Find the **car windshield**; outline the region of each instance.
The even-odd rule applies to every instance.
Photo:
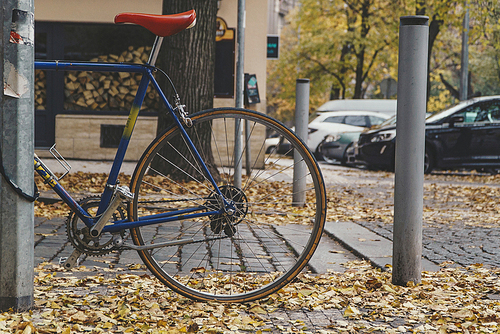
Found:
[[[443,119],[462,109],[466,106],[475,102],[477,102],[473,100],[466,100],[468,101],[463,101],[452,107],[439,112],[434,114],[430,116],[426,119],[426,122],[435,122]]]
[[[396,115],[393,116],[387,119],[383,122],[377,125],[372,126],[371,129],[376,129],[384,127],[390,125],[396,124]]]
[[[461,102],[454,106],[448,109],[432,114],[426,118],[426,122],[435,122],[447,117],[450,115],[463,108],[467,105],[474,103],[476,101],[474,101],[470,100]],[[371,129],[375,129],[382,128],[386,126],[392,125],[396,124],[396,115],[394,115],[380,124],[378,125],[372,126]]]

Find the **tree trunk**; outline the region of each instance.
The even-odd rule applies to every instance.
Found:
[[[441,25],[445,22],[437,18],[435,14],[430,22],[429,27],[429,34],[428,57],[427,81],[427,103],[429,100],[431,90],[430,77],[431,68],[430,63],[431,61],[432,49],[439,33]],[[426,15],[426,0],[418,0],[416,8],[416,15]]]
[[[362,93],[363,73],[364,59],[365,51],[363,46],[362,46],[360,51],[356,55],[357,60],[356,69],[356,74],[355,89],[353,98],[356,99],[361,99],[362,97]]]
[[[429,38],[428,55],[428,59],[427,82],[427,101],[429,101],[430,94],[431,90],[430,78],[431,68],[431,61],[432,49],[439,33],[440,29],[444,22],[443,20],[437,19],[435,15],[431,21],[429,25]]]
[[[173,14],[195,9],[197,18],[195,27],[164,39],[159,61],[159,65],[170,77],[188,113],[192,113],[213,107],[214,89],[215,43],[217,7],[217,0],[163,0],[163,14]],[[203,147],[199,147],[215,179],[219,180],[219,176],[212,156],[210,129],[206,126],[205,129],[197,129],[205,138]],[[180,181],[187,179],[186,174],[173,167],[169,164],[165,164],[161,170],[173,179]],[[171,124],[171,118],[162,111],[159,116],[158,123],[158,132],[160,133]],[[192,167],[186,160],[178,159],[182,161],[171,161],[189,174]],[[167,98],[173,103],[174,94],[168,82],[163,83],[163,88]],[[175,147],[185,151],[186,146],[182,144],[182,139],[178,138],[179,145],[174,145]],[[166,156],[180,156],[171,152],[161,152]],[[180,152],[187,156],[191,155],[186,152]]]

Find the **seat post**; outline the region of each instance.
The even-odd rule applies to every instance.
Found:
[[[149,65],[154,66],[157,60],[158,55],[160,50],[163,39],[163,38],[164,37],[156,36],[156,38],[152,47],[152,48],[148,62]]]

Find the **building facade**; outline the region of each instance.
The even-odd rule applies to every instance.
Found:
[[[77,72],[46,72],[37,70],[35,74],[35,140],[36,152],[41,156],[47,156],[46,149],[56,143],[58,151],[66,158],[112,160],[140,77],[132,74]],[[117,26],[113,24],[114,15],[121,12],[136,12],[158,14],[162,12],[162,0],[98,0],[35,0],[35,51],[37,59],[88,60],[119,62],[146,62],[154,36],[143,28],[131,25]],[[234,89],[237,16],[237,0],[220,0],[218,15],[221,30],[218,34],[216,76],[223,85],[216,85],[214,107],[235,106]],[[245,53],[244,73],[256,74],[261,102],[248,107],[265,113],[267,15],[263,15],[262,8],[267,8],[267,0],[246,0]],[[156,124],[159,101],[154,91],[147,93],[125,160],[137,160],[143,151],[156,135]],[[168,43],[167,37],[163,43]]]

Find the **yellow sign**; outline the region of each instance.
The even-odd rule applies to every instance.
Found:
[[[230,40],[234,39],[234,29],[230,28],[227,27],[227,24],[223,18],[217,17],[216,23],[217,27],[216,34],[216,41],[226,40]]]

